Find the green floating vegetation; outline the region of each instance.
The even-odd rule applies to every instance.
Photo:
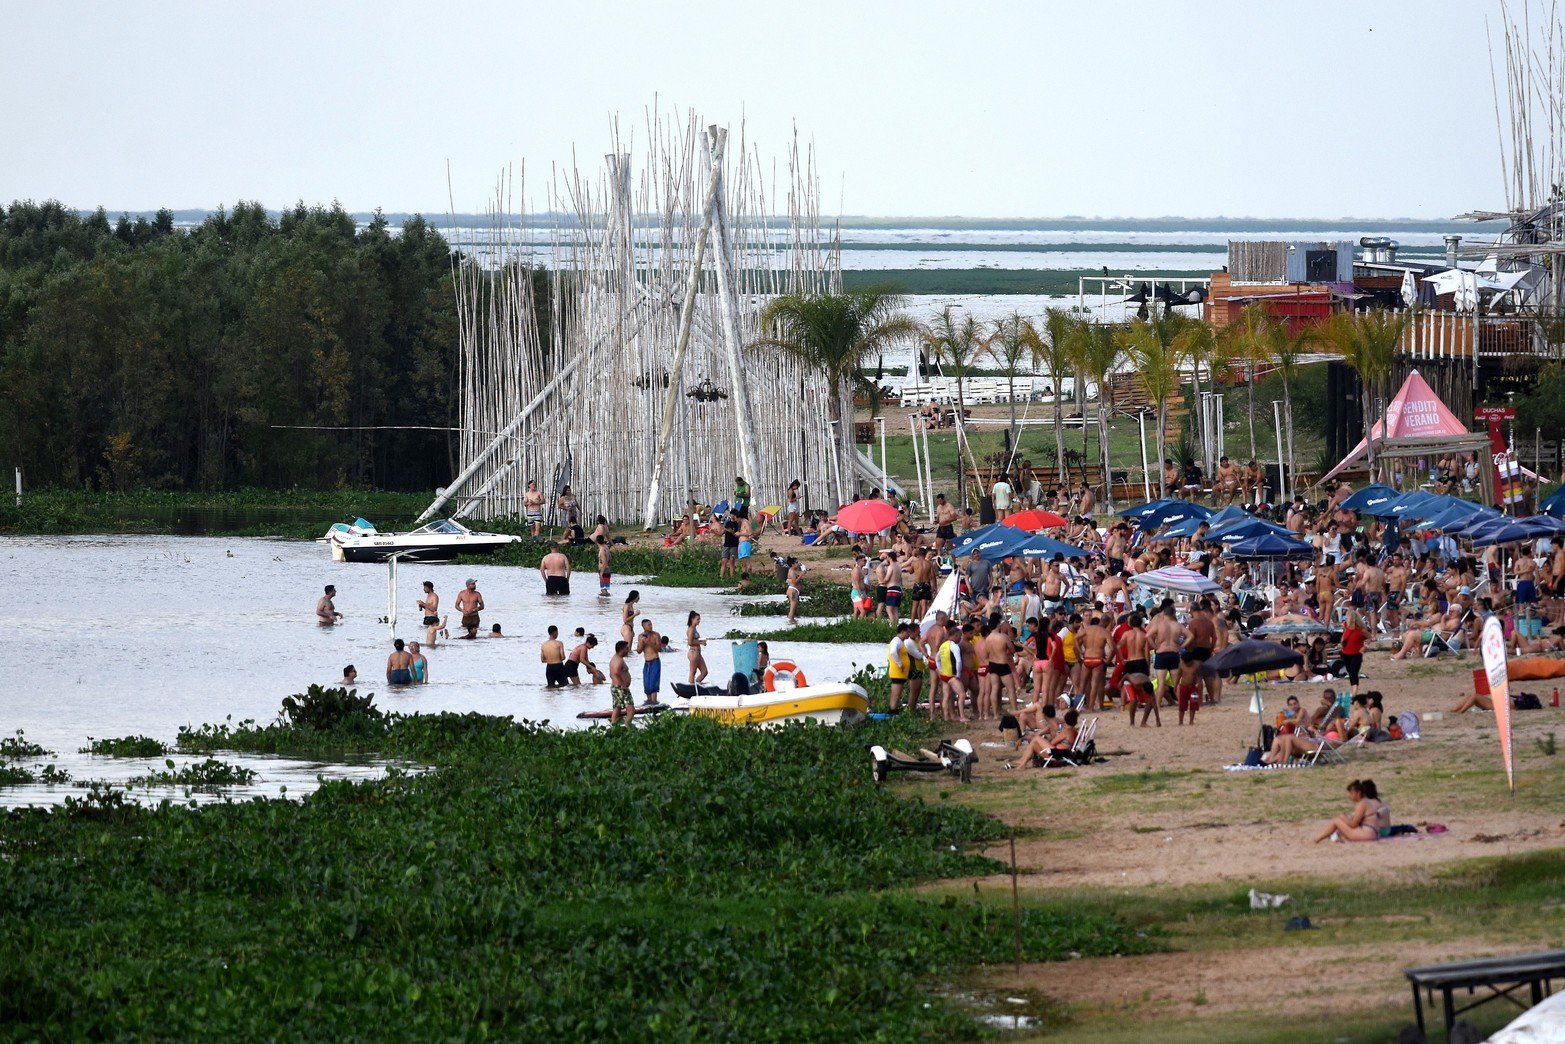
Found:
[[[146,758],[163,756],[170,752],[169,746],[162,741],[146,736],[136,735],[124,737],[101,739],[90,739],[89,746],[80,749],[80,753],[125,758]]]
[[[257,775],[254,770],[208,757],[205,761],[177,767],[172,758],[166,761],[166,769],[133,778],[129,781],[132,786],[148,787],[163,786],[183,786],[197,788],[218,788],[237,785],[246,785],[254,781]]]
[[[0,760],[11,760],[49,756],[52,752],[48,751],[40,745],[26,740],[23,730],[17,730],[13,736],[0,738]]]
[[[905,798],[870,781],[865,742],[905,748],[929,741],[919,722],[896,720],[847,731],[805,724],[766,732],[670,715],[635,728],[560,731],[479,715],[392,716],[379,753],[413,753],[435,770],[369,782],[328,781],[304,801],[254,800],[195,809],[171,802],[136,808],[105,787],[69,801],[64,811],[14,810],[0,818],[0,1019],[16,1037],[48,1036],[62,1026],[88,1038],[314,1039],[361,1036],[368,1025],[389,1039],[970,1039],[985,1032],[969,1013],[928,986],[977,964],[1013,959],[1013,915],[1006,889],[939,897],[905,889],[920,882],[1001,869],[974,849],[1004,836],[999,822],[948,801]],[[1145,952],[1159,943],[1114,917],[1027,902],[1019,915],[1021,959]]]
[[[826,623],[801,623],[795,626],[764,632],[751,632],[740,630],[730,630],[726,637],[730,639],[747,639],[754,638],[775,641],[847,643],[887,643],[895,632],[890,623],[883,617],[869,618],[849,618]]]
[[[37,782],[37,776],[30,770],[22,766],[0,763],[0,787],[5,787],[29,784]]]

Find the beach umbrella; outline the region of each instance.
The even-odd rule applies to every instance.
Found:
[[[1156,534],[1157,539],[1166,539],[1187,538],[1193,536],[1200,526],[1209,521],[1198,517],[1191,517],[1177,523],[1160,533]]]
[[[1365,512],[1384,518],[1401,518],[1420,506],[1426,501],[1432,499],[1435,495],[1422,490],[1416,490],[1404,494],[1384,504],[1372,512]]]
[[[1434,494],[1399,516],[1406,519],[1429,519],[1446,512],[1453,511],[1471,514],[1484,510],[1482,505],[1445,494]]]
[[[1479,518],[1487,518],[1498,517],[1498,512],[1487,516],[1480,513],[1471,513],[1454,508],[1447,509],[1417,522],[1408,523],[1409,529],[1420,530],[1436,530],[1444,532],[1448,526],[1459,527]]]
[[[1565,486],[1562,486],[1539,504],[1540,512],[1554,517],[1565,518]]]
[[[1220,590],[1220,586],[1200,573],[1179,567],[1170,566],[1131,576],[1131,583],[1153,590],[1161,590],[1187,594],[1200,594],[1214,592]]]
[[[1555,536],[1565,532],[1565,521],[1545,514],[1531,516],[1521,519],[1518,524],[1536,532],[1539,536]]]
[[[1082,548],[1038,534],[1030,537],[1021,543],[1014,546],[1012,553],[1022,557],[1038,557],[1052,559],[1056,553],[1062,555],[1067,559],[1090,557],[1090,552]]]
[[[1316,550],[1310,545],[1301,541],[1271,533],[1267,533],[1233,542],[1227,546],[1225,554],[1238,559],[1263,560],[1314,559]]]
[[[1040,509],[1031,509],[1011,515],[1001,524],[1031,533],[1044,529],[1063,527],[1068,525],[1068,520],[1056,513]]]
[[[1230,504],[1211,516],[1207,521],[1214,528],[1227,523],[1242,519],[1255,517],[1239,506]]]
[[[1164,524],[1172,524],[1191,518],[1205,520],[1210,517],[1211,511],[1203,506],[1186,501],[1177,500],[1139,516],[1134,520],[1144,529],[1150,531]]]
[[[1400,496],[1397,491],[1388,486],[1378,483],[1373,483],[1353,493],[1342,502],[1341,507],[1361,513],[1374,514],[1375,510]]]
[[[855,502],[841,507],[837,513],[837,524],[843,529],[853,533],[864,534],[877,533],[895,525],[899,517],[897,509],[886,501],[870,499]]]
[[[1299,652],[1281,643],[1253,638],[1249,638],[1233,644],[1214,654],[1207,662],[1207,666],[1221,674],[1232,676],[1248,674],[1255,676],[1251,708],[1258,718],[1258,746],[1264,734],[1264,705],[1258,676],[1263,672],[1302,664],[1303,658]]]
[[[1239,520],[1224,526],[1218,531],[1209,532],[1209,538],[1222,543],[1226,546],[1245,540],[1267,535],[1290,538],[1295,535],[1285,527],[1257,518],[1251,518],[1247,520]]]
[[[1019,530],[995,524],[991,524],[964,534],[953,548],[953,556],[958,557],[976,552],[987,561],[1005,557],[1016,546],[1028,539],[1028,535]]]
[[[1541,534],[1514,519],[1501,518],[1463,534],[1471,541],[1474,548],[1478,548],[1537,539]]]
[[[1470,515],[1463,519],[1456,522],[1448,523],[1442,527],[1442,531],[1450,535],[1463,536],[1469,536],[1495,523],[1513,521],[1510,517],[1492,509],[1485,508],[1483,512]]]
[[[1330,634],[1330,628],[1316,619],[1300,614],[1288,614],[1272,620],[1252,632],[1253,635],[1299,635]]]
[[[1117,513],[1122,517],[1132,520],[1140,519],[1144,514],[1155,513],[1159,508],[1171,505],[1176,505],[1182,502],[1172,498],[1161,498],[1152,501],[1123,508]]]

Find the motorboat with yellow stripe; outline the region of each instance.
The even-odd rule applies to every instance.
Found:
[[[752,724],[770,727],[797,721],[815,721],[830,725],[854,725],[866,719],[869,709],[868,695],[862,687],[849,683],[825,683],[798,687],[780,686],[770,691],[737,695],[697,695],[690,698],[688,704],[689,714],[714,718],[728,724]]]

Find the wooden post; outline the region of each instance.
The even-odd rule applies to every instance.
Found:
[[[716,245],[717,280],[726,354],[732,382],[731,401],[733,406],[740,461],[747,481],[757,497],[762,496],[763,478],[759,472],[752,439],[750,406],[742,356],[743,346],[738,323],[738,305],[731,268],[730,232],[721,188],[722,180],[721,154],[718,150],[726,144],[727,131],[712,124],[708,129],[710,147],[708,162],[719,187],[714,197],[712,212],[717,234]]]

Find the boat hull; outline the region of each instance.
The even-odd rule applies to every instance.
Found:
[[[333,544],[333,557],[347,562],[384,562],[393,554],[397,554],[400,561],[438,562],[451,561],[460,556],[478,556],[491,555],[517,541],[513,539],[485,539],[423,544],[405,543],[390,539],[365,538]]]
[[[819,685],[739,696],[699,696],[689,699],[689,713],[696,716],[710,717],[727,724],[773,727],[800,721],[815,721],[830,725],[854,725],[867,718],[869,706],[866,692],[860,686],[849,684],[824,684]]]

